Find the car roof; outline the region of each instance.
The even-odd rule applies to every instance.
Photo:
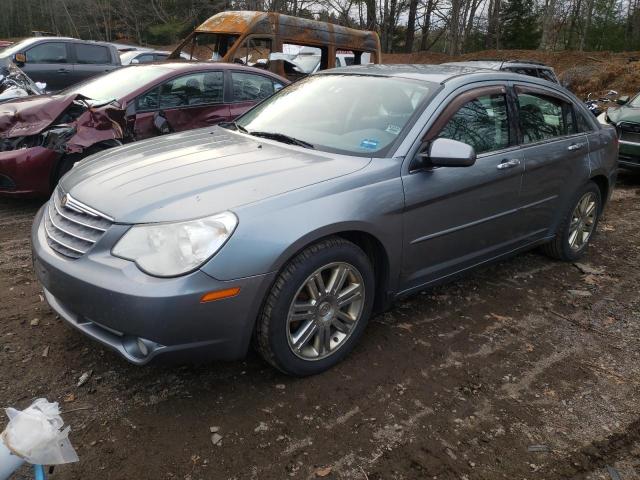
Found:
[[[270,71],[258,68],[236,64],[220,62],[211,62],[201,61],[203,62],[174,60],[169,62],[165,61],[160,61],[138,64],[128,65],[122,68],[140,68],[161,67],[178,72],[184,71],[213,70],[235,70],[243,72],[247,72],[260,74],[271,77],[274,79],[287,84],[292,82]]]
[[[366,65],[356,65],[343,67],[319,72],[319,74],[327,73],[336,74],[342,73],[381,76],[386,76],[417,79],[431,82],[442,83],[454,77],[480,72],[489,72],[496,73],[490,70],[472,67],[453,65],[413,64],[368,64]]]
[[[536,77],[524,75],[504,70],[498,70],[465,65],[435,64],[369,64],[367,65],[357,65],[337,68],[321,71],[313,75],[334,74],[352,74],[393,77],[419,80],[443,84],[448,82],[461,84],[468,83],[468,77],[473,76],[475,81],[490,81],[494,80],[501,81],[511,81],[533,83],[552,88],[572,97],[574,96],[558,84]]]
[[[470,61],[452,62],[447,62],[442,65],[468,66],[471,67],[486,68],[495,70],[499,70],[508,66],[511,67],[523,67],[550,70],[554,70],[549,66],[535,61],[517,60],[468,60]]]

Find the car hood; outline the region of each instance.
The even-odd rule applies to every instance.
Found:
[[[75,199],[111,217],[118,223],[143,223],[185,220],[210,215],[354,172],[370,163],[371,158],[331,154],[290,146],[231,132],[220,127],[213,127],[160,137],[109,150],[95,155],[80,163],[60,181],[61,188]]]
[[[39,95],[11,101],[6,103],[0,104],[0,138],[6,138],[18,137],[38,134],[53,123],[73,102],[77,98],[78,94],[69,94],[67,95]]]
[[[620,107],[609,108],[607,111],[607,116],[613,123],[617,124],[621,122],[629,122],[640,123],[640,108],[638,108],[627,106]]]

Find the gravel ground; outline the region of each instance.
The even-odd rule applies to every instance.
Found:
[[[363,341],[341,365],[322,375],[301,380],[288,378],[272,370],[253,353],[243,362],[194,366],[131,366],[109,351],[71,330],[47,307],[31,268],[29,229],[39,203],[0,199],[0,405],[24,408],[37,396],[60,402],[81,462],[56,468],[51,479],[288,479],[544,479],[549,478],[640,479],[640,374],[638,341],[640,337],[640,176],[622,175],[594,242],[581,264],[559,263],[534,251],[477,271],[459,281],[415,295],[372,320]],[[79,378],[88,371],[90,378],[78,388]],[[16,478],[30,478],[24,471]]]

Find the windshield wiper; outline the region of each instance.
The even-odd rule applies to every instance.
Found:
[[[247,129],[235,121],[230,121],[228,122],[222,122],[218,123],[218,126],[228,129],[232,129],[240,131],[244,133],[249,133]]]
[[[252,131],[248,134],[255,136],[270,139],[281,142],[295,145],[300,146],[305,148],[314,149],[314,145],[310,143],[281,133],[273,132],[256,131]]]

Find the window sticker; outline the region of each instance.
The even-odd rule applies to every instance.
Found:
[[[363,139],[360,144],[360,148],[371,150],[375,150],[379,144],[378,140],[374,139]]]
[[[393,124],[389,124],[385,131],[389,133],[394,135],[398,135],[400,133],[401,129],[402,128],[398,126]]]

